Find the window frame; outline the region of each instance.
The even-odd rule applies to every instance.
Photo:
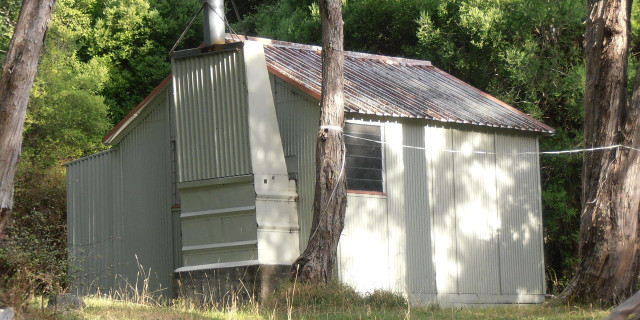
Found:
[[[350,119],[345,121],[345,128],[347,124],[354,124],[375,126],[379,127],[380,131],[381,143],[379,143],[381,152],[382,189],[382,192],[378,191],[368,190],[361,190],[349,189],[347,184],[347,194],[358,195],[368,195],[387,196],[386,179],[386,150],[385,145],[386,139],[384,127],[384,123],[377,121],[370,121],[362,120]],[[346,160],[346,153],[345,155],[345,162]],[[345,164],[345,171],[346,169],[346,162]],[[347,179],[345,175],[345,180]],[[347,134],[346,132],[343,134]]]

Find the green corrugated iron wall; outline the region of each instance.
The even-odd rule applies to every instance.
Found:
[[[249,143],[247,90],[243,57],[240,48],[172,60],[174,96],[174,105],[176,117],[179,182],[185,182],[251,174]]]
[[[289,172],[296,171],[297,181],[297,191],[299,196],[298,205],[298,222],[300,226],[299,239],[301,253],[307,246],[311,227],[315,180],[315,154],[316,136],[320,113],[318,102],[312,98],[287,84],[278,78],[270,75],[273,94],[285,157],[289,157],[288,165],[293,167],[288,168]]]
[[[472,126],[448,125],[426,120],[387,118],[365,115],[349,114],[348,119],[382,125],[384,134],[385,196],[349,194],[345,225],[339,248],[339,277],[361,291],[385,288],[410,294],[415,301],[424,302],[436,300],[447,303],[540,302],[544,294],[539,167],[536,154],[522,156],[496,155],[491,153],[537,152],[537,136],[512,131]],[[272,75],[272,84],[285,155],[289,158],[289,170],[297,173],[301,251],[305,249],[311,224],[315,171],[315,139],[319,116],[318,101]],[[422,147],[426,150],[405,148],[401,145]],[[476,154],[479,150],[490,154]]]
[[[183,186],[181,190],[182,208],[181,220],[182,230],[182,267],[188,267],[240,261],[248,261],[257,259],[257,242],[255,192],[251,175],[225,179],[216,179],[215,183],[208,182],[200,185]]]
[[[120,273],[119,254],[119,233],[117,223],[121,217],[117,200],[119,193],[114,191],[114,186],[120,185],[117,177],[114,173],[119,171],[119,152],[116,148],[75,161],[67,167],[67,207],[68,241],[72,267],[69,272],[74,279],[74,286],[81,292],[92,291],[88,288],[91,284],[93,291],[97,288],[110,288],[114,286],[115,275]]]
[[[253,184],[249,138],[247,86],[243,47],[172,59],[174,98],[173,111],[175,115],[178,170],[179,174],[178,185],[181,200],[182,262],[179,271],[189,270],[193,267],[202,268],[220,263],[258,260],[255,191]]]
[[[171,178],[169,147],[169,122],[166,91],[157,96],[137,124],[117,146],[108,151],[72,162],[67,166],[68,196],[67,212],[69,248],[77,268],[73,267],[72,272],[76,278],[74,285],[81,293],[104,292],[110,289],[123,290],[130,284],[134,286],[141,267],[148,273],[150,268],[151,291],[159,290],[165,296],[170,296],[173,259],[173,227],[170,198]],[[142,285],[140,277],[137,284]]]

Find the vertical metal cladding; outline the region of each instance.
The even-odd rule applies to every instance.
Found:
[[[177,146],[179,170],[179,181],[184,182],[250,174],[251,170],[249,147],[248,112],[246,93],[246,83],[243,56],[240,50],[225,50],[202,55],[174,59],[172,62],[174,95],[177,132]]]
[[[435,294],[435,272],[432,258],[433,254],[431,239],[431,222],[429,188],[428,184],[430,176],[423,150],[411,148],[404,148],[404,195],[404,210],[406,217],[406,271],[407,291],[415,295]],[[403,124],[403,139],[405,145],[421,147],[425,147],[424,122],[419,120],[405,120]],[[390,196],[397,190],[389,188],[388,192]]]
[[[500,262],[502,290],[504,294],[545,294],[542,240],[542,222],[540,202],[540,178],[539,159],[536,153],[538,149],[536,137],[531,135],[517,135],[505,132],[496,135],[496,174],[499,215],[501,224],[500,235]]]
[[[388,223],[387,229],[389,242],[387,248],[390,260],[391,284],[392,290],[399,292],[406,292],[407,288],[406,284],[407,268],[407,240],[406,236],[407,214],[406,209],[404,181],[406,175],[404,163],[404,152],[403,125],[399,123],[384,123],[384,131],[383,140],[387,143],[384,147],[384,174],[386,187],[385,190],[388,196],[386,217],[387,216]]]
[[[141,287],[143,282],[139,267],[143,267],[149,276],[151,290],[167,296],[171,296],[170,288],[173,259],[172,219],[170,205],[170,186],[168,112],[165,95],[159,95],[153,107],[116,147],[108,151],[87,157],[71,163],[67,166],[68,184],[68,240],[73,263],[79,268],[72,268],[75,278],[74,284],[80,294],[93,293],[99,289],[103,292],[112,289],[124,292],[137,282]]]
[[[459,287],[460,293],[493,294],[500,294],[499,273],[499,263],[497,233],[499,226],[497,214],[495,175],[495,156],[491,154],[494,150],[494,134],[488,132],[465,130],[453,130],[453,150],[458,152],[454,153],[454,176],[458,250],[459,274]]]
[[[165,95],[160,95],[158,104],[119,144],[121,155],[122,167],[121,171],[122,209],[121,239],[122,243],[122,274],[126,275],[129,282],[135,279],[140,268],[144,268],[148,273],[150,269],[154,280],[151,286],[152,290],[170,290],[173,261],[173,253],[171,201],[171,178],[168,110]]]
[[[298,205],[298,222],[300,226],[300,253],[306,248],[310,234],[313,211],[313,204],[315,184],[315,156],[316,138],[320,112],[319,103],[278,78],[270,75],[278,120],[285,157],[295,157],[297,172],[297,191],[299,196]],[[291,172],[293,168],[287,168]]]
[[[539,168],[537,154],[537,141],[534,135],[518,134],[504,130],[487,130],[477,131],[467,128],[451,128],[435,126],[426,128],[426,136],[430,141],[431,148],[429,165],[432,175],[430,192],[432,201],[434,254],[437,288],[438,293],[497,295],[511,296],[514,301],[524,301],[524,296],[544,294],[542,239]],[[530,151],[535,154],[516,154]]]
[[[432,224],[431,235],[433,243],[433,263],[435,267],[437,293],[454,294],[459,293],[458,284],[458,275],[460,267],[458,259],[457,222],[455,200],[455,191],[453,158],[454,154],[446,151],[453,149],[453,137],[451,129],[443,126],[425,126],[425,139],[426,145],[425,156],[427,160],[430,174],[429,183],[430,211],[432,215]]]
[[[117,149],[111,149],[70,163],[67,167],[67,207],[68,241],[72,265],[71,274],[74,290],[81,294],[93,292],[98,288],[108,288],[113,286],[114,279],[119,270],[117,252],[118,232],[114,229],[115,221],[114,212],[117,208],[114,202],[114,196],[118,191],[113,176],[119,156]]]
[[[361,292],[372,292],[377,289],[392,290],[397,287],[395,274],[390,272],[390,268],[393,263],[394,257],[389,255],[390,240],[392,236],[389,232],[387,212],[387,198],[383,196],[375,196],[356,194],[349,194],[345,220],[345,227],[341,236],[338,252],[338,275],[340,280]]]

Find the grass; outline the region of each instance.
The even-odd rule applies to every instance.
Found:
[[[213,310],[206,310],[194,308],[188,308],[180,304],[169,306],[141,304],[130,302],[118,301],[103,297],[85,297],[86,309],[79,311],[70,311],[53,313],[41,308],[40,300],[35,300],[32,305],[23,315],[25,319],[46,319],[59,320],[92,319],[245,319],[389,319],[563,319],[603,319],[608,314],[607,310],[585,307],[580,307],[536,305],[519,305],[449,308],[432,306],[424,308],[402,307],[398,305],[388,305],[377,303],[346,306],[341,303],[337,305],[331,303],[302,306],[294,306],[289,314],[285,303],[285,308],[276,307],[259,309],[245,306],[237,309]]]
[[[46,300],[42,299],[34,299],[22,316],[26,319],[49,319],[56,320],[89,319],[257,319],[560,319],[603,319],[608,314],[608,310],[589,307],[546,305],[511,305],[452,308],[433,306],[418,308],[408,305],[402,296],[384,291],[377,291],[363,297],[349,287],[338,283],[332,283],[327,285],[284,285],[259,305],[252,303],[239,307],[231,306],[195,307],[191,304],[178,300],[169,305],[160,304],[151,299],[137,299],[119,300],[111,296],[92,296],[83,298],[87,306],[84,310],[53,313],[42,307]]]
[[[290,318],[297,319],[564,319],[603,319],[607,314],[606,310],[598,309],[560,306],[528,305],[497,306],[458,308],[443,308],[433,307],[404,309],[397,307],[387,308],[380,306],[366,306],[359,305],[344,309],[340,309],[335,306],[317,305],[313,308],[294,308]],[[24,317],[28,319],[40,319],[44,318],[65,320],[78,319],[288,319],[288,314],[285,310],[277,311],[269,310],[257,311],[253,309],[223,310],[203,310],[186,308],[178,305],[172,306],[155,306],[115,301],[107,298],[89,297],[84,299],[87,306],[84,310],[53,314],[33,309]]]

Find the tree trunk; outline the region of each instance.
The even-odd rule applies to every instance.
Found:
[[[565,301],[577,301],[604,304],[612,304],[625,299],[637,289],[638,271],[638,219],[640,173],[639,166],[640,153],[624,147],[618,149],[585,153],[583,165],[583,204],[579,244],[580,264],[576,274],[560,298]],[[640,95],[640,72],[636,78],[631,103],[627,100],[627,64],[630,28],[631,0],[589,0],[585,39],[586,61],[586,82],[584,102],[585,114],[585,147],[609,146],[618,144],[640,148],[640,125],[639,121]]]
[[[23,0],[22,7],[11,43],[10,43],[2,70],[0,81],[0,242],[3,238],[3,231],[8,221],[13,205],[13,185],[21,150],[23,129],[30,92],[37,69],[38,60],[42,47],[55,2],[55,0]]]
[[[306,250],[293,264],[291,270],[291,277],[304,282],[327,282],[331,277],[335,263],[339,238],[344,226],[344,219],[346,207],[346,182],[344,170],[345,160],[345,150],[342,129],[344,124],[343,69],[344,65],[343,48],[343,37],[342,4],[341,0],[320,0],[319,4],[322,24],[322,84],[320,129],[318,136],[316,151],[316,178],[312,225],[310,237]]]
[[[640,310],[640,291],[628,299],[621,304],[613,310],[611,312],[605,320],[626,320],[631,314],[636,314],[636,317],[633,319],[637,318],[637,315]]]

